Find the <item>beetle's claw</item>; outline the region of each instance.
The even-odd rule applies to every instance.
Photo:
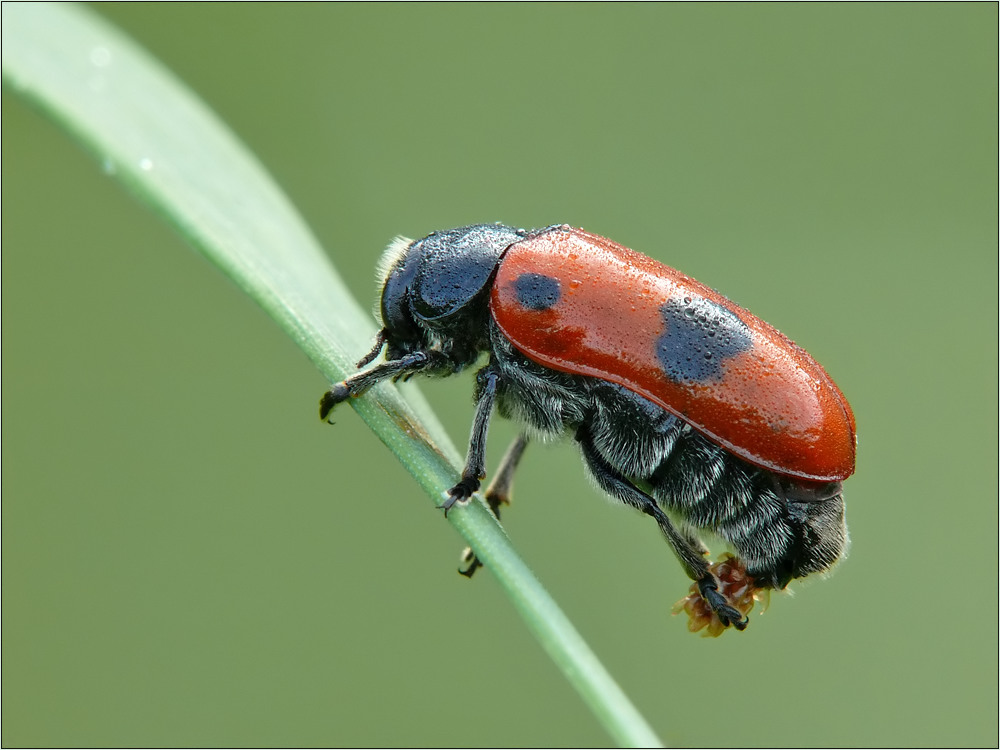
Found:
[[[324,394],[320,402],[320,416],[322,420],[327,420],[336,405],[345,401],[350,397],[351,391],[345,382],[340,382],[332,387],[329,391]]]
[[[448,512],[456,503],[461,504],[465,504],[480,487],[481,483],[478,479],[464,478],[447,492],[445,501],[437,507],[444,510],[446,518]]]
[[[750,617],[745,616],[728,602],[726,598],[718,590],[718,585],[714,577],[710,575],[698,581],[698,588],[702,597],[716,614],[723,626],[731,626],[740,631],[746,629]]]

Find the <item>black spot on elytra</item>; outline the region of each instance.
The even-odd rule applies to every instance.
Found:
[[[661,309],[666,331],[657,339],[657,355],[667,377],[676,382],[701,382],[720,377],[722,360],[750,349],[752,345],[749,329],[733,312],[705,298],[688,296],[671,299],[662,305]]]
[[[560,295],[560,286],[558,280],[551,277],[536,273],[523,273],[515,280],[514,287],[518,302],[524,307],[536,311],[542,311],[550,308],[558,302]]]

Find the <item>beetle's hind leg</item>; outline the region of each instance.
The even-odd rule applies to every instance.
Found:
[[[485,499],[491,511],[498,520],[500,520],[500,506],[509,504],[512,492],[514,475],[528,442],[528,437],[522,433],[514,440],[505,453],[498,468],[496,475],[485,492]],[[461,555],[458,573],[470,578],[482,565],[471,548],[466,546]]]
[[[717,615],[724,626],[732,625],[738,630],[744,630],[748,621],[719,591],[719,582],[712,573],[704,554],[704,547],[700,542],[696,543],[690,534],[679,531],[652,497],[636,487],[604,458],[597,449],[589,429],[584,425],[579,428],[576,435],[586,464],[601,488],[614,498],[653,517],[691,579],[697,582],[699,593]]]

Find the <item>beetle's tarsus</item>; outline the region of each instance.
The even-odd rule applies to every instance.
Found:
[[[458,573],[464,577],[471,578],[474,574],[483,565],[470,547],[466,547],[462,552],[460,558],[460,564],[458,568]]]
[[[727,627],[731,626],[740,631],[745,630],[750,618],[745,616],[734,607],[730,605],[726,599],[718,590],[718,584],[713,575],[708,575],[697,582],[702,597],[716,614],[723,625]]]

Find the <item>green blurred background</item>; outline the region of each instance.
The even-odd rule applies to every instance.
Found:
[[[853,403],[860,433],[858,472],[845,486],[853,548],[836,575],[777,596],[747,631],[708,641],[691,635],[669,609],[689,585],[648,518],[609,506],[588,483],[571,444],[529,451],[505,525],[520,551],[667,743],[714,746],[996,746],[997,736],[997,13],[996,4],[844,5],[123,5],[97,6],[191,86],[255,152],[304,215],[364,306],[374,298],[374,265],[391,237],[495,219],[527,227],[567,221],[641,250],[710,284],[789,334],[822,362]],[[385,449],[349,410],[330,428],[315,418],[324,380],[264,314],[55,127],[3,92],[3,745],[602,745],[610,741],[526,630],[488,573],[470,582],[454,573],[462,541]],[[460,447],[472,421],[471,376],[423,386]],[[515,431],[498,421],[491,436],[491,466]]]

